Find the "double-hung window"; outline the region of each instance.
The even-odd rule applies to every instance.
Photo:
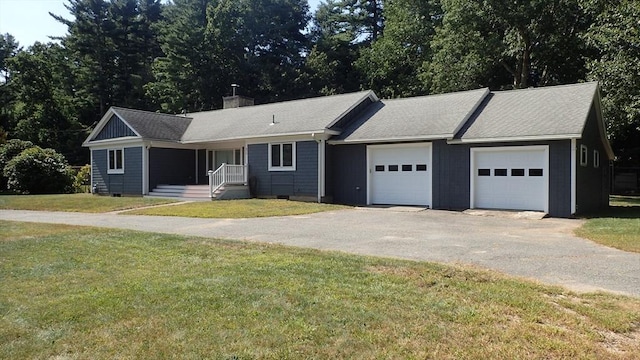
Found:
[[[287,142],[283,143],[273,143],[269,144],[269,171],[295,171],[296,165],[296,149],[295,142]]]
[[[584,145],[580,145],[580,165],[583,166],[587,166],[588,158],[588,150],[587,146]]]
[[[107,174],[124,174],[124,149],[108,149],[108,159],[107,157],[108,164],[108,169]]]

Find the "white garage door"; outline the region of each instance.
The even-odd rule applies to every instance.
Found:
[[[521,147],[477,148],[471,149],[472,163],[472,207],[476,208],[497,209],[531,210],[548,212],[548,146],[523,146]]]
[[[412,205],[431,206],[431,148],[430,144],[418,144],[416,145],[377,145],[368,147],[369,152],[370,198],[370,203],[377,204]]]

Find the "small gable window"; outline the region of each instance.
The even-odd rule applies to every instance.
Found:
[[[598,150],[594,150],[593,153],[593,164],[594,168],[599,168],[600,166],[600,157],[599,152]]]
[[[269,171],[295,171],[296,157],[296,149],[295,142],[290,142],[286,143],[273,143],[269,144]]]
[[[580,165],[583,166],[587,166],[588,158],[588,151],[587,146],[583,145],[580,145]]]
[[[124,149],[108,149],[108,169],[107,174],[124,174]]]

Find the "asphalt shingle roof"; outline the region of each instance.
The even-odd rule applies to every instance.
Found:
[[[192,119],[187,117],[165,114],[144,111],[113,107],[113,111],[127,122],[142,138],[175,141],[180,141],[180,140],[192,121]]]
[[[468,140],[482,140],[536,137],[542,138],[546,137],[567,138],[581,135],[599,85],[595,82],[578,84],[507,91],[492,92],[457,135],[455,139]]]
[[[335,139],[347,142],[417,139],[452,138],[455,133],[489,92],[487,88],[446,94],[399,99],[383,100],[370,106],[348,127]]]
[[[370,90],[348,94],[329,96],[244,107],[187,114],[194,119],[182,138],[182,142],[214,141],[267,136],[317,132],[324,131],[343,115],[368,96],[375,96]]]

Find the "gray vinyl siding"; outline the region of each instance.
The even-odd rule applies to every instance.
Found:
[[[195,184],[195,173],[196,169],[195,164],[195,150],[185,149],[151,148],[149,151],[149,184],[150,190],[154,189],[157,185],[163,184],[168,185],[186,185]]]
[[[577,172],[576,191],[576,213],[586,213],[593,212],[608,206],[609,196],[609,163],[604,146],[601,140],[595,108],[592,107],[583,134],[582,139],[577,140],[576,159]],[[580,149],[581,145],[587,145],[587,162],[586,166],[580,166]],[[594,168],[594,150],[598,150],[600,157],[600,168]]]
[[[107,170],[108,166],[107,161],[107,150],[91,150],[92,162],[92,177],[93,185],[97,186],[97,192],[100,194],[105,194],[109,193],[108,184],[109,178],[108,180]]]
[[[117,116],[113,115],[111,118],[95,138],[94,140],[99,140],[112,139],[122,137],[132,136],[136,136],[132,129],[131,129],[121,120]]]
[[[356,144],[352,145],[332,145],[327,155],[329,171],[332,175],[328,182],[329,188],[333,197],[333,202],[337,203],[355,205],[365,205],[367,200],[367,154],[366,145],[362,144]]]
[[[248,146],[249,176],[254,177],[257,181],[257,196],[317,196],[318,186],[318,144],[314,141],[302,141],[296,143],[296,171],[269,171],[268,144],[253,144]]]
[[[142,195],[142,147],[129,147],[124,149],[124,174],[107,174],[108,167],[107,150],[92,150],[92,165],[93,183],[97,186],[98,194]]]
[[[142,166],[142,147],[124,148],[124,167],[125,173],[121,175],[123,184],[123,194],[134,195],[142,195],[142,173],[143,175]]]

